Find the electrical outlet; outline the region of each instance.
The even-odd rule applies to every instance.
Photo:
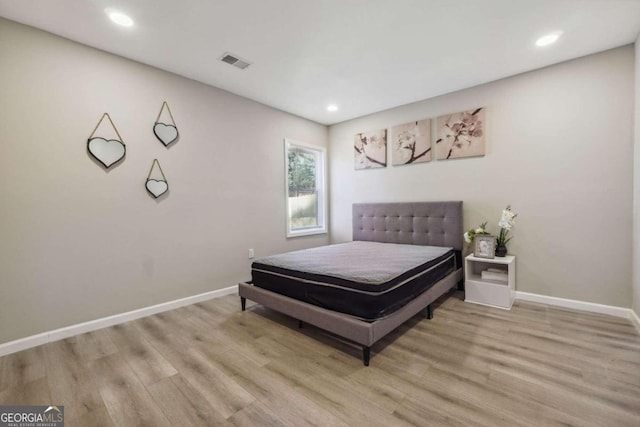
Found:
[[[254,257],[254,249],[252,248],[251,247],[248,251],[248,257],[249,259],[253,259]]]

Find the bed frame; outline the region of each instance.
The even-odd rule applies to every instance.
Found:
[[[246,298],[299,320],[299,327],[306,323],[328,331],[361,345],[364,366],[369,366],[371,346],[413,316],[424,310],[428,319],[433,317],[432,303],[457,285],[461,290],[462,282],[462,266],[457,264],[455,270],[397,311],[386,317],[372,322],[366,322],[349,315],[326,309],[254,286],[249,282],[239,284],[239,293],[243,312],[246,308]],[[463,231],[461,201],[443,202],[381,203],[353,204],[353,240],[450,247],[461,252]]]

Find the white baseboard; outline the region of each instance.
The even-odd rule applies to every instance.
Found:
[[[540,303],[567,308],[603,314],[613,315],[611,316],[626,318],[632,321],[640,333],[640,320],[636,314],[632,309],[575,300],[548,296],[518,291],[516,291],[516,299],[520,300]]]
[[[237,294],[239,286],[235,285],[230,287],[204,293],[143,308],[78,324],[34,335],[5,343],[0,344],[0,357],[44,344],[88,332],[123,323],[162,312],[182,307],[188,305],[232,294]],[[548,296],[524,292],[516,291],[516,299],[540,303],[567,308],[604,314],[627,318],[635,325],[636,329],[640,332],[640,318],[632,309]]]
[[[636,313],[632,310],[630,310],[630,318],[636,327],[636,328],[640,333],[640,318],[637,313]]]
[[[237,294],[239,286],[235,285],[230,287],[216,290],[184,298],[163,303],[127,312],[98,319],[49,331],[1,344],[0,345],[0,356],[6,355],[51,342],[61,340],[73,336],[138,319],[144,317],[196,303],[232,294]]]

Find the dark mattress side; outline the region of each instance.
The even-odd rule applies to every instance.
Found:
[[[256,261],[252,265],[252,282],[255,286],[327,309],[355,316],[368,321],[374,321],[389,315],[402,307],[449,274],[459,268],[461,259],[460,251],[451,250],[446,253],[400,275],[381,285],[373,286],[369,284],[325,275],[313,274],[262,264]]]

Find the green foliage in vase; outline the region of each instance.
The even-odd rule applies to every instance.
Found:
[[[486,229],[487,222],[483,222],[478,228],[468,230],[468,231],[464,233],[464,238],[465,242],[469,243],[473,242],[474,239],[476,235],[487,235],[491,234],[487,232]]]

